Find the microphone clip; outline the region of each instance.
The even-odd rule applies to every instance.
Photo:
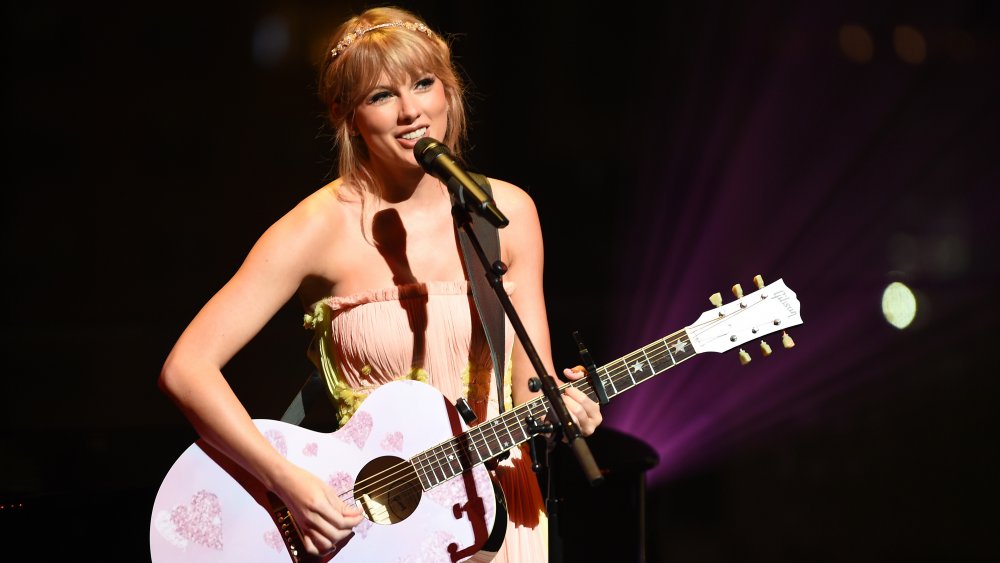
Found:
[[[417,142],[413,150],[415,158],[424,170],[444,183],[456,202],[456,206],[480,216],[497,228],[506,227],[510,222],[497,207],[492,198],[463,168],[445,145],[429,137],[424,137]]]

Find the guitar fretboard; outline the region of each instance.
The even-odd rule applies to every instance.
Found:
[[[532,435],[530,421],[544,419],[549,409],[546,397],[541,396],[480,424],[464,433],[416,455],[410,459],[424,490],[428,490],[478,465],[496,457],[509,449],[530,439]],[[671,368],[696,354],[685,329],[663,338],[596,369],[598,379],[609,399]],[[589,376],[563,385],[559,389],[575,386],[596,401],[598,397],[597,391],[590,385]]]

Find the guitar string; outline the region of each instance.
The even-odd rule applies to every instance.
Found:
[[[455,472],[450,461],[441,462],[440,453],[433,450],[440,449],[443,445],[458,452],[455,446],[456,439],[452,438],[415,456],[410,459],[423,458],[424,462],[431,463],[419,468],[414,465],[414,472],[407,471],[407,462],[404,461],[356,483],[354,489],[355,493],[364,488],[364,492],[370,496],[373,492],[377,496],[388,490],[396,490],[403,491],[413,486],[420,480],[416,472],[423,468],[425,475],[434,471],[434,478],[440,480],[439,483],[430,483],[432,486],[438,484],[442,481],[449,479],[448,472],[454,473],[451,477],[458,475],[461,471]],[[515,411],[530,411],[537,407],[544,409],[539,402],[531,401],[518,407]],[[478,449],[482,445],[486,445],[486,450],[493,455],[492,448],[488,447],[489,438],[485,436],[481,444],[476,441],[476,433],[472,433],[473,440],[470,442]],[[622,379],[620,375],[621,369],[618,374],[611,370],[606,370],[608,380]],[[350,491],[339,494],[345,500],[354,498],[354,494]],[[444,470],[445,479],[439,479],[434,469]],[[587,382],[581,379],[567,384],[563,387],[576,383]],[[517,442],[507,427],[508,434],[512,441]],[[496,436],[496,422],[491,428]],[[526,435],[523,428],[518,428],[520,434]],[[474,430],[483,430],[478,425]],[[626,373],[627,377],[631,378],[631,373]],[[463,467],[459,458],[459,468]],[[673,337],[673,334],[660,340]],[[432,455],[432,459],[425,459]],[[391,479],[386,484],[386,479]],[[501,446],[501,452],[505,449]],[[436,468],[433,462],[437,462]],[[482,431],[477,434],[484,434]],[[479,453],[480,458],[484,457]],[[654,360],[659,358],[654,356]]]
[[[680,363],[670,353],[669,349],[683,339],[687,330],[703,333],[706,328],[744,312],[763,301],[757,301],[726,316],[717,318],[679,330],[604,366],[607,375],[603,377],[598,373],[599,380],[607,379],[616,390],[615,381],[629,380],[634,387],[636,383],[627,359],[644,355],[651,370],[666,356],[670,356],[671,364],[659,372],[651,373],[648,378]],[[405,460],[398,464],[355,483],[354,493],[362,487],[370,497],[373,491],[376,496],[388,491],[405,491],[417,485],[421,485],[416,465]],[[453,437],[414,456],[411,460],[421,459],[425,464],[423,468],[426,479],[428,472],[433,472],[433,477],[439,481],[435,484],[428,478],[429,484],[433,487],[471,468],[463,467],[461,457],[442,459],[441,455],[447,451],[434,452],[442,447],[453,450],[450,455],[458,454],[457,439]],[[474,463],[472,467],[486,461],[477,449],[482,445],[486,445],[486,450],[492,454],[489,438],[482,432],[467,432],[472,438],[472,443],[482,461]],[[496,437],[498,420],[504,422],[504,428],[513,442],[523,443],[513,438],[504,415],[489,422]],[[590,382],[585,378],[562,385],[562,387],[573,385],[580,389]],[[535,399],[517,407],[514,411],[525,410],[530,411],[537,403]],[[338,493],[345,500],[355,498],[352,491]],[[458,461],[460,470],[456,472],[452,466],[453,461]],[[481,444],[476,442],[477,433],[484,438]],[[444,479],[438,478],[437,469],[444,475]],[[520,434],[527,435],[523,427],[519,427]],[[478,425],[471,430],[485,430]],[[587,394],[593,389],[582,389]],[[407,469],[408,465],[414,468],[412,472]],[[650,350],[657,347],[663,351]],[[680,361],[694,356],[690,355]]]
[[[705,328],[718,323],[721,318],[711,320],[701,325],[694,325],[658,340],[613,362],[609,362],[604,369],[606,376],[601,376],[599,368],[597,374],[603,386],[605,379],[613,385],[615,381],[630,380],[633,387],[637,383],[634,378],[634,373],[630,368],[632,358],[644,357],[652,371],[667,355],[670,359],[670,364],[660,371],[651,373],[647,378],[662,372],[693,356],[687,355],[679,360],[670,353],[669,349],[684,339],[685,333],[688,329],[697,333],[703,333]],[[410,479],[403,489],[397,486],[394,490],[398,493],[406,493],[420,485],[418,479]],[[369,514],[371,518],[388,517],[388,510],[383,507],[381,511],[376,514],[369,509]],[[578,380],[562,386],[574,385],[579,388],[588,382],[584,380]],[[729,314],[730,318],[746,309],[741,309]],[[592,392],[592,387],[584,387],[583,392]],[[454,473],[456,477],[462,471]],[[769,334],[777,329],[766,332]]]
[[[452,438],[415,456],[410,459],[425,458],[421,461],[430,462],[419,468],[414,465],[414,473],[407,470],[407,462],[404,461],[356,483],[354,489],[356,493],[363,487],[366,494],[378,496],[388,490],[399,491],[404,491],[416,485],[419,481],[419,476],[415,473],[423,468],[426,477],[429,473],[434,473],[434,478],[440,481],[436,483],[429,483],[433,486],[445,480],[449,479],[448,472],[453,470],[450,462],[446,462],[448,466],[442,465],[439,454],[443,452],[433,452],[443,446],[451,446],[454,450],[454,444],[456,440]],[[626,358],[636,356],[659,343],[665,350],[668,346],[678,343],[683,337],[683,330],[662,338],[656,342],[619,359],[624,366],[605,370],[607,379],[613,383],[627,378],[635,384],[632,372],[627,365]],[[657,362],[668,354],[661,353],[652,356],[646,355],[652,362]],[[518,410],[530,410],[530,407],[534,406],[533,401],[520,406]],[[353,500],[355,495],[350,492],[340,493],[345,500],[349,498]],[[444,470],[445,479],[439,479],[435,469]],[[565,384],[563,387],[574,384],[587,383],[584,379]],[[663,341],[676,337],[672,342],[668,342],[664,345]],[[484,444],[489,443],[489,438],[484,436]],[[473,442],[477,447],[481,444],[476,444],[473,434]],[[487,445],[487,450],[492,454],[491,448]],[[451,476],[459,475],[460,471]],[[376,482],[377,478],[383,482]],[[430,456],[435,456],[430,459],[426,459]],[[436,468],[433,462],[437,462]],[[713,319],[711,323],[717,322]],[[616,364],[612,362],[607,365]],[[495,424],[493,428],[495,435]],[[386,479],[391,479],[386,483]]]
[[[356,482],[352,491],[338,493],[342,499],[354,498],[355,494],[359,492],[378,495],[390,490],[395,490],[400,482],[408,485],[415,480],[419,481],[418,472],[422,470],[431,487],[435,486],[462,472],[497,456],[489,446],[491,440],[484,435],[482,442],[477,442],[475,436],[484,434],[484,430],[493,430],[496,435],[496,428],[488,429],[478,425],[465,434],[474,437],[470,442],[476,449],[476,455],[482,460],[474,463],[469,467],[464,467],[457,437],[446,440],[414,456],[411,460],[418,460],[413,463],[405,460],[378,473]],[[461,470],[455,471],[452,466],[452,461],[443,461],[440,456],[449,449],[455,460]],[[529,411],[540,405],[525,403],[510,411],[513,413]],[[490,456],[483,456],[478,450],[483,445]],[[517,441],[507,427],[508,433],[512,443]],[[434,469],[440,470],[444,478],[439,478]],[[422,467],[417,466],[418,461],[423,461]],[[525,434],[524,428],[520,428],[520,433]],[[429,475],[438,481],[434,483]],[[500,454],[505,450],[501,445]],[[391,480],[386,483],[386,478]],[[408,470],[412,467],[413,471]]]
[[[509,422],[514,421],[520,422],[520,418],[513,415],[527,412],[535,417],[533,410],[540,410],[544,413],[544,408],[539,402],[530,401],[515,408],[506,414],[472,428],[463,435],[471,437],[468,443],[480,460],[471,466],[477,465],[495,457],[507,449],[500,444],[495,454],[489,444],[501,442],[498,427],[500,422],[504,423],[503,428],[513,445],[525,441],[514,438],[514,434],[529,435],[519,423],[515,431],[511,431]],[[410,460],[421,460],[425,462],[421,467],[413,466],[416,471],[424,470],[425,477],[436,469],[442,470],[446,476],[453,461],[441,459],[441,455],[449,451],[461,468],[464,450],[458,446],[459,441],[456,437],[452,437],[414,456]],[[407,468],[408,462],[404,461],[357,482],[354,487],[355,492],[363,486],[370,495],[370,490],[377,492],[384,491],[375,487],[386,487],[385,483],[379,483],[375,480],[397,479],[388,483],[390,487],[399,480],[399,475],[408,473]],[[433,476],[438,483],[430,482],[432,487],[447,479],[438,479],[436,472]],[[341,497],[353,496],[350,491],[339,493]],[[490,430],[496,438],[492,441],[487,435]],[[485,456],[480,452],[483,448],[489,455]],[[463,471],[457,471],[453,476]],[[487,428],[484,424],[491,424]],[[462,470],[470,468],[465,466]]]
[[[489,445],[489,438],[485,436],[482,442],[476,445],[476,432],[472,432],[473,439],[471,443],[475,444],[477,448],[485,444],[489,456],[483,456],[477,449],[476,454],[482,460],[467,467],[460,452],[457,437],[447,440],[415,456],[409,461],[403,461],[381,472],[355,483],[354,490],[338,493],[343,500],[353,500],[358,492],[377,496],[388,491],[404,491],[410,487],[420,484],[418,472],[422,471],[430,489],[489,459],[496,457]],[[510,412],[516,414],[528,412],[535,416],[534,411],[544,409],[541,403],[530,401],[514,409]],[[450,449],[459,468],[456,472],[452,461],[442,461],[441,454]],[[512,442],[518,442],[508,428],[508,435]],[[521,426],[518,432],[524,436],[529,435]],[[479,425],[471,430],[483,430]],[[500,453],[505,449],[500,446]]]
[[[665,355],[670,357],[669,347],[676,344],[682,340],[684,330],[681,330],[630,354],[619,359],[622,366],[604,370],[608,374],[606,378],[614,384],[615,380],[621,380],[626,378],[632,381],[633,385],[637,383],[634,378],[634,372],[629,369],[630,362],[626,360],[632,357],[644,356],[652,369],[654,365],[663,359]],[[432,462],[423,468],[426,476],[428,471],[434,472],[434,478],[439,478],[435,469],[444,470],[445,480],[449,479],[448,470],[455,473],[451,476],[457,476],[461,471],[454,472],[454,468],[450,466],[453,462],[449,461],[442,462],[440,458],[440,452],[436,453],[432,451],[437,448],[432,448],[423,453],[435,455],[429,460],[424,460]],[[398,490],[406,491],[414,486],[419,482],[412,477],[418,477],[413,473],[402,482],[406,483],[405,488],[400,488],[398,484],[400,481],[398,478],[393,482],[388,483],[388,486],[394,490]],[[398,476],[399,472],[397,470],[395,476],[385,475],[385,470],[380,477],[384,480],[387,477],[391,478]],[[671,356],[671,365],[660,372],[662,372],[679,362]],[[708,325],[716,324],[719,319],[713,319],[703,324]],[[396,469],[405,469],[405,463],[397,465]],[[658,347],[662,351],[657,353],[650,349]],[[453,440],[445,442],[450,446],[454,446]],[[746,309],[740,309],[733,313],[734,315]],[[579,383],[584,380],[578,380],[568,384]],[[647,378],[656,375],[651,373]],[[612,362],[607,365],[615,364],[617,362]],[[378,485],[386,486],[383,482]],[[370,483],[369,486],[375,485],[375,483]],[[436,468],[434,462],[438,462]],[[422,457],[426,458],[429,456],[425,455]],[[461,462],[458,467],[462,467]],[[671,337],[675,340],[670,341]],[[496,430],[494,426],[494,435]],[[488,451],[492,452],[488,447]],[[432,486],[437,484],[432,483]]]
[[[405,494],[414,489],[419,485],[419,480],[414,472],[409,479],[404,479],[401,486],[399,479],[388,484],[391,490],[397,494]],[[629,371],[627,367],[623,368],[609,369],[604,370],[607,375],[604,379],[612,380],[631,379],[632,374]],[[389,512],[384,503],[380,503],[380,505],[369,505],[368,512],[369,516],[372,520],[376,520],[388,517]],[[662,358],[664,354],[653,355],[650,359],[654,361]],[[575,382],[568,383],[563,387],[582,381],[578,380]],[[678,342],[682,339],[680,337],[675,339],[674,343]],[[626,364],[625,359],[627,356],[619,360]],[[628,356],[636,355],[642,351],[638,351]],[[398,468],[404,465],[405,462],[397,465]],[[671,336],[660,339],[665,340]],[[353,500],[353,496],[348,497]],[[431,451],[435,448],[431,449],[426,451]]]

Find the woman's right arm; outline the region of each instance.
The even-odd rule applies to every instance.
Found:
[[[314,256],[311,242],[325,228],[308,204],[302,204],[270,227],[256,243],[237,272],[203,307],[183,332],[166,359],[159,378],[160,388],[172,399],[204,440],[234,460],[285,502],[302,533],[305,550],[314,554],[326,553],[338,541],[348,536],[361,519],[357,509],[345,505],[333,490],[319,478],[291,463],[274,448],[260,432],[224,377],[222,369],[265,325],[294,294],[309,271],[310,256]]]

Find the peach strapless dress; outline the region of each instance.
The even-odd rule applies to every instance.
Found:
[[[474,424],[499,415],[497,393],[488,344],[480,326],[468,281],[430,282],[379,289],[345,297],[330,297],[317,302],[305,319],[306,327],[315,331],[309,357],[322,369],[343,426],[367,395],[384,383],[401,379],[416,379],[432,385],[452,402],[464,396],[478,417]],[[513,448],[510,457],[497,467],[495,474],[504,492],[508,511],[507,533],[502,548],[493,561],[501,563],[547,562],[547,524],[542,496],[526,448]],[[505,337],[506,372],[504,392],[506,408],[510,408],[510,356],[515,335],[508,320]],[[513,284],[504,284],[507,294],[514,292]]]

